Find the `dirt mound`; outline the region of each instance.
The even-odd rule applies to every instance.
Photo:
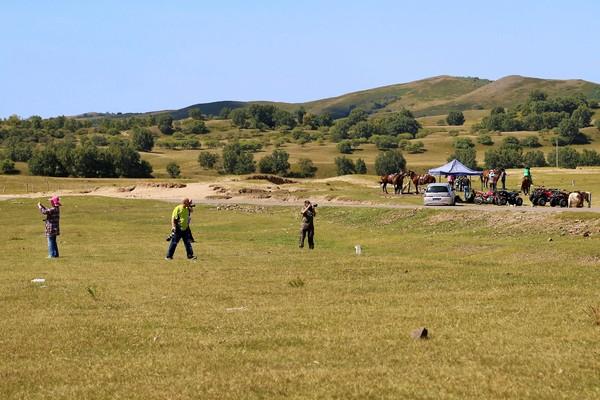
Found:
[[[264,174],[266,175],[252,175],[246,178],[246,179],[251,180],[266,180],[274,184],[280,185],[283,184],[288,184],[297,183],[297,181],[281,177],[274,175],[270,175]]]
[[[176,188],[184,188],[188,185],[182,183],[164,182],[149,182],[145,183],[142,183],[137,186],[140,186],[156,188],[169,188],[167,189]]]
[[[253,198],[269,198],[272,196],[270,190],[261,189],[255,188],[242,188],[238,190],[238,194],[246,195]]]

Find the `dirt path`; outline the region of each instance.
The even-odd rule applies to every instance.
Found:
[[[134,185],[127,187],[100,187],[90,191],[63,191],[57,194],[64,196],[102,196],[114,198],[159,200],[169,202],[178,202],[185,197],[192,198],[196,204],[216,205],[239,204],[262,206],[300,206],[305,196],[299,197],[294,195],[294,186],[288,186],[283,192],[278,185],[258,184],[248,181],[219,181],[214,183],[191,183],[178,188],[162,183],[149,183]],[[499,212],[542,213],[579,212],[587,212],[600,213],[600,207],[582,208],[537,207],[525,206],[520,207],[508,206],[503,207],[487,205],[459,204],[453,207],[430,206],[426,207],[416,204],[389,204],[366,201],[351,201],[327,198],[323,196],[311,196],[312,201],[318,203],[320,207],[351,207],[393,209],[441,209],[449,211]],[[0,195],[0,201],[19,198],[33,198],[48,197],[51,193],[40,192],[34,193],[11,195]],[[364,190],[375,190],[371,187]]]

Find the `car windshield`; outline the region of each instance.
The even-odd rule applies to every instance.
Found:
[[[448,192],[448,188],[445,186],[432,186],[427,189],[428,194],[429,193],[446,193]]]

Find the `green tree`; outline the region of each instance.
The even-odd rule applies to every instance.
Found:
[[[466,166],[473,169],[477,168],[476,156],[476,152],[474,143],[468,138],[458,138],[454,140],[454,152],[449,157],[446,161],[452,161],[453,159],[457,159]]]
[[[184,130],[185,133],[196,134],[204,134],[209,132],[209,130],[206,126],[205,122],[201,120],[195,120],[191,123],[187,124],[185,129]]]
[[[248,121],[249,115],[246,109],[244,108],[238,108],[233,110],[229,113],[229,117],[234,125],[240,128],[247,128],[248,126]]]
[[[198,157],[198,162],[201,167],[207,169],[211,169],[215,166],[219,159],[219,155],[215,153],[209,152],[201,152]]]
[[[578,128],[583,128],[588,126],[591,124],[591,120],[593,113],[587,105],[580,105],[572,114],[571,118]]]
[[[352,153],[353,150],[351,142],[348,140],[343,140],[337,144],[337,148],[340,153],[344,154],[348,154]]]
[[[299,175],[302,177],[312,177],[316,176],[317,168],[310,159],[306,158],[301,158],[298,162]]]
[[[141,151],[150,152],[154,145],[154,138],[152,134],[148,129],[135,127],[133,131],[132,138],[131,136],[131,141],[133,145],[136,150]]]
[[[232,110],[231,109],[230,107],[223,107],[220,111],[219,113],[219,117],[222,119],[228,119]]]
[[[406,165],[406,161],[402,154],[399,150],[390,150],[378,154],[375,161],[375,170],[378,175],[385,175],[395,173],[405,169]]]
[[[487,150],[484,157],[484,161],[487,168],[510,168],[521,167],[523,163],[522,154],[522,150],[519,148],[505,147],[501,146],[501,147],[495,150]]]
[[[202,120],[205,118],[202,112],[199,108],[192,108],[188,110],[188,116],[193,119],[196,120]]]
[[[285,150],[277,149],[272,152],[272,154],[264,157],[259,161],[259,168],[260,172],[265,173],[271,173],[283,176],[287,175],[290,165],[288,161],[289,155]]]
[[[367,172],[367,168],[366,164],[364,160],[360,158],[358,158],[355,163],[355,169],[357,174],[366,174]]]
[[[223,148],[222,159],[224,172],[232,174],[245,174],[254,172],[257,169],[251,152],[244,150],[241,144],[236,142],[237,143],[230,143]]]
[[[450,111],[446,119],[446,120],[449,126],[450,125],[459,126],[464,124],[465,120],[464,114],[460,111]]]
[[[410,133],[412,136],[414,138],[421,126],[413,117],[406,115],[406,111],[405,113],[399,113],[386,118],[381,122],[382,127],[386,134],[389,135],[396,136],[402,133]]]
[[[572,169],[576,168],[579,164],[579,153],[571,147],[561,147],[558,152],[558,163],[559,167]],[[548,164],[553,166],[556,165],[556,151],[550,151],[547,156],[547,160]]]
[[[545,101],[547,98],[547,94],[541,90],[535,89],[536,90],[532,90],[529,95],[529,101],[534,102],[541,101]]]
[[[180,169],[179,165],[174,162],[171,162],[167,164],[166,169],[167,172],[171,178],[177,178],[179,177],[181,172]]]
[[[299,126],[304,124],[304,117],[306,114],[305,108],[301,106],[300,108],[295,111],[296,117]]]
[[[2,159],[0,162],[0,168],[4,174],[10,174],[15,172],[16,171],[14,162],[12,160],[8,159]]]
[[[484,134],[482,135],[480,135],[477,140],[478,142],[479,143],[484,145],[489,146],[493,145],[494,143],[490,135]]]
[[[349,129],[349,137],[354,139],[359,138],[370,138],[376,131],[375,125],[368,121],[360,121]]]
[[[352,160],[345,157],[346,156],[342,156],[340,157],[336,157],[334,161],[336,166],[336,171],[338,176],[351,174],[355,173],[355,166]]]
[[[564,118],[559,124],[557,128],[558,135],[562,137],[565,142],[571,143],[580,135],[579,128],[576,122],[569,118]]]
[[[523,163],[525,166],[536,167],[543,167],[547,165],[543,152],[539,150],[535,150],[527,152],[523,155]]]
[[[166,135],[170,135],[174,133],[173,123],[173,119],[172,116],[168,115],[164,115],[159,117],[158,122],[158,128],[161,132],[162,133]]]
[[[536,136],[527,136],[521,140],[521,144],[522,146],[532,148],[541,147],[541,143],[539,142],[539,138]]]
[[[275,126],[279,127],[283,127],[287,128],[292,129],[296,126],[296,120],[293,115],[289,112],[285,111],[286,110],[277,109],[274,114],[274,118]]]
[[[377,149],[382,150],[387,150],[397,148],[399,142],[397,137],[386,135],[373,135],[369,140],[376,145]]]

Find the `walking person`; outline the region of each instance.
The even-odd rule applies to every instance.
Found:
[[[61,205],[59,196],[54,196],[49,199],[51,207],[48,208],[38,202],[37,206],[41,213],[45,215],[45,233],[48,243],[48,258],[59,258],[59,252],[57,242],[57,237],[60,233],[60,229],[59,225],[60,219],[60,207]]]
[[[172,232],[169,246],[165,260],[172,260],[177,246],[180,240],[183,240],[188,260],[189,259],[194,259],[198,258],[194,255],[191,243],[192,239],[191,231],[189,226],[191,210],[194,206],[191,200],[187,198],[182,200],[182,204],[177,205],[173,210],[171,218]]]
[[[309,249],[314,249],[314,218],[316,215],[316,210],[317,204],[311,204],[309,200],[305,200],[303,209],[301,211],[302,219],[302,223],[300,233],[299,247],[302,248],[304,247],[304,242],[306,237],[308,237],[308,241]]]

